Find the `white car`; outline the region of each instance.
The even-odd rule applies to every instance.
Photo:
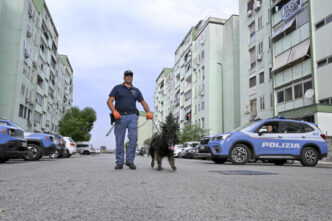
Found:
[[[63,137],[64,141],[65,139],[65,143],[66,151],[67,149],[69,153],[68,157],[69,157],[74,154],[77,153],[77,150],[75,141],[70,137]]]
[[[182,144],[178,144],[174,146],[174,155],[175,157],[179,157],[180,152],[182,152],[183,145]]]
[[[186,142],[184,143],[180,153],[179,152],[178,157],[183,157],[185,153],[185,151],[191,148],[195,147],[201,143],[198,141],[189,141],[191,142]]]
[[[77,143],[77,153],[79,153],[85,155],[95,154],[96,153],[94,148],[92,144],[86,143]]]

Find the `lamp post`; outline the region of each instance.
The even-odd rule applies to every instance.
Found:
[[[225,120],[224,115],[224,91],[223,76],[223,64],[219,62],[216,64],[220,65],[221,69],[221,78],[222,94],[222,131],[224,134],[224,118]]]

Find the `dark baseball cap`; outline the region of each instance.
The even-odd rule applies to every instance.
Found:
[[[127,70],[124,72],[124,76],[133,76],[133,72],[131,70]]]

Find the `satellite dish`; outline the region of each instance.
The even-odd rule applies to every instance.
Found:
[[[305,93],[304,97],[308,99],[313,98],[314,92],[314,90],[312,89],[308,89]]]

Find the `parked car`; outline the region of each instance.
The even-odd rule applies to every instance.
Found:
[[[63,137],[63,138],[65,142],[66,152],[67,152],[66,157],[68,158],[74,154],[77,153],[77,150],[75,141],[70,137]]]
[[[193,159],[195,155],[198,151],[199,145],[196,146],[185,150],[185,151],[182,157],[185,158],[189,159]]]
[[[56,150],[56,146],[53,141],[53,136],[49,134],[33,133],[27,132],[12,122],[7,120],[2,119],[3,124],[6,124],[12,127],[24,132],[24,139],[26,139],[27,143],[27,149],[25,153],[22,157],[23,159],[28,161],[35,160],[39,160],[44,155],[48,155]]]
[[[54,142],[56,146],[56,151],[54,152],[49,154],[50,158],[54,159],[55,158],[67,157],[67,153],[64,139],[63,138],[61,135],[55,134],[57,135],[53,135]]]
[[[25,153],[26,155],[27,149],[27,142],[25,138],[24,137],[24,131],[21,129],[14,127],[9,124],[7,120],[3,119],[0,119],[0,163],[3,163],[7,161],[12,158],[23,157]]]
[[[193,147],[195,147],[200,143],[197,141],[191,141],[189,142],[185,142],[183,145],[183,147],[181,151],[178,155],[178,157],[181,157],[179,158],[183,157],[184,154],[186,150],[187,150]]]
[[[178,144],[174,146],[174,155],[175,157],[179,157],[180,152],[182,152],[183,146],[182,144]]]
[[[320,129],[314,124],[309,122],[286,119],[279,117],[279,118],[269,119],[252,122],[229,133],[225,133],[214,135],[208,145],[211,151],[212,159],[217,163],[223,163],[228,159],[234,164],[246,164],[250,160],[254,160],[258,159],[263,160],[269,160],[277,165],[283,165],[289,160],[299,160],[303,166],[315,166],[319,160],[327,156],[327,150],[326,135],[322,133]]]
[[[95,154],[95,150],[93,146],[91,145],[93,144],[85,143],[77,143],[77,153],[83,154],[84,155]]]
[[[205,136],[201,139],[197,153],[196,152],[194,158],[199,159],[210,159],[211,157],[210,150],[209,152],[209,147],[207,145],[212,137],[214,136],[212,135],[207,135],[209,136]]]

